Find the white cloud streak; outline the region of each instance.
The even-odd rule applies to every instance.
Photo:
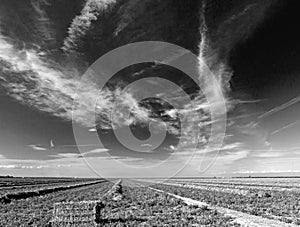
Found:
[[[34,150],[39,151],[46,151],[48,150],[44,147],[37,145],[30,145],[28,146]]]
[[[296,97],[287,102],[272,109],[259,116],[258,119],[260,119],[260,120],[271,116],[290,107],[296,104],[300,101],[300,96],[299,96],[297,97]]]
[[[271,135],[272,135],[272,136],[282,132],[291,128],[295,126],[300,123],[300,121],[296,121],[296,122],[291,123],[283,127],[276,130],[269,134]]]
[[[92,24],[92,22],[97,20],[101,15],[102,14],[107,11],[109,7],[113,5],[116,1],[117,0],[87,0],[87,1],[80,15],[74,18],[70,27],[68,30],[68,36],[64,41],[64,46],[61,48],[65,51],[68,52],[76,50],[80,44],[81,39],[84,37],[90,28]]]

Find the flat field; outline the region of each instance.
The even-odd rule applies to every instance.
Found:
[[[67,178],[63,179],[53,178],[12,178],[3,180],[0,184],[0,226],[243,226],[242,222],[236,217],[236,212],[240,215],[245,215],[242,220],[249,219],[247,223],[251,226],[251,221],[260,218],[266,224],[261,226],[296,226],[300,224],[300,178],[256,178],[206,179],[171,179],[160,184],[154,179],[145,181],[137,179],[131,180],[125,179],[115,184],[102,179],[75,179]],[[100,212],[93,208],[91,224],[80,224],[79,215],[75,208],[72,216],[76,217],[77,223],[62,224],[54,225],[53,221],[54,203],[79,204],[85,201],[100,201],[102,206]],[[127,187],[128,182],[144,187]],[[120,190],[114,192],[116,185]],[[272,221],[277,221],[275,225]]]

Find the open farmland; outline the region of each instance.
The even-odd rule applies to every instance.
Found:
[[[65,204],[82,204],[89,201],[101,201],[104,205],[97,226],[135,226],[174,225],[178,224],[182,225],[195,224],[203,226],[239,226],[231,217],[227,217],[215,210],[208,209],[205,207],[189,206],[182,201],[164,193],[156,192],[147,187],[129,187],[121,186],[121,191],[114,195],[108,194],[113,188],[113,183],[99,179],[99,183],[92,180],[92,184],[87,184],[91,182],[86,180],[81,182],[82,186],[63,190],[54,191],[44,195],[38,195],[22,199],[14,199],[7,203],[2,203],[0,213],[0,226],[62,226],[61,224],[53,225],[53,214],[54,204],[60,203]],[[26,184],[18,189],[20,191],[28,191],[33,185]],[[49,183],[48,187],[58,187],[57,181],[54,186]],[[79,182],[68,182],[68,184],[79,184]],[[67,184],[62,180],[61,185]],[[73,217],[77,215],[74,210]],[[39,187],[45,187],[42,183]]]
[[[156,181],[127,180],[119,181],[115,185],[111,182],[100,179],[63,180],[59,183],[57,178],[54,182],[49,182],[47,187],[56,189],[44,194],[35,194],[26,198],[11,199],[8,203],[2,201],[0,213],[0,226],[68,226],[55,221],[55,215],[69,215],[69,219],[74,221],[70,226],[179,226],[251,226],[259,221],[264,224],[257,226],[294,226],[299,225],[299,179],[293,179],[212,179],[174,179],[158,184],[152,184]],[[22,191],[30,192],[33,187],[35,191],[45,191],[45,180],[43,184],[31,184],[19,185],[18,191],[9,192],[12,194],[22,193]],[[89,222],[84,222],[81,208],[77,211],[80,206],[87,207]],[[131,183],[141,187],[128,187]],[[63,209],[56,212],[57,207]],[[97,209],[100,203],[102,208]],[[248,225],[243,225],[246,221]]]

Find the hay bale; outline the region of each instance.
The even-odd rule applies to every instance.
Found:
[[[69,226],[97,226],[96,220],[101,219],[100,215],[101,209],[104,207],[99,206],[100,202],[98,201],[83,201],[81,202],[76,202],[58,203],[54,204],[53,218],[51,222],[51,226],[64,226],[62,227]]]

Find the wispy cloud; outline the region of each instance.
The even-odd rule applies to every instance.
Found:
[[[243,170],[232,172],[235,174],[267,174],[276,173],[274,174],[283,173],[300,173],[300,170],[293,170],[289,169],[283,170],[283,169],[281,170]]]
[[[28,146],[34,150],[39,151],[46,151],[48,150],[44,147],[40,145],[30,145]]]
[[[287,151],[277,150],[269,149],[271,150],[256,150],[254,154],[253,152],[251,155],[251,157],[264,158],[276,158],[285,156],[287,153]]]
[[[148,111],[140,106],[138,102],[131,93],[120,92],[118,88],[113,91],[107,89],[99,90],[97,84],[92,81],[84,81],[84,86],[77,90],[80,79],[80,72],[75,70],[69,70],[68,67],[62,67],[50,60],[40,57],[38,51],[33,49],[23,50],[18,50],[10,43],[8,39],[0,35],[0,57],[3,61],[0,63],[2,67],[2,80],[1,85],[5,87],[9,95],[23,103],[31,106],[37,109],[68,120],[72,120],[86,127],[95,127],[96,123],[93,121],[95,114],[101,118],[99,126],[108,127],[104,124],[109,124],[110,116],[110,112],[114,105],[114,100],[118,99],[122,107],[114,113],[117,117],[119,115],[122,119],[116,118],[116,125],[121,124],[125,124],[122,112],[122,108],[130,109],[133,114],[130,120],[133,122],[148,119]],[[98,96],[96,111],[92,108],[96,103],[91,103]],[[74,104],[75,95],[78,98]]]
[[[300,121],[296,121],[296,122],[291,123],[276,130],[269,134],[271,135],[272,135],[272,136],[282,132],[291,128],[295,126],[300,123]]]
[[[287,102],[272,109],[259,116],[258,119],[263,119],[275,114],[290,107],[294,105],[300,101],[300,96],[296,97]]]
[[[49,156],[58,159],[68,159],[72,158],[74,159],[88,157],[90,156],[95,157],[105,157],[106,152],[110,150],[103,148],[97,148],[99,149],[95,149],[82,153],[63,153],[53,154]]]
[[[37,22],[36,28],[38,29],[38,33],[42,36],[41,39],[45,44],[49,44],[49,42],[55,43],[56,42],[55,37],[55,31],[52,26],[52,24],[45,10],[44,9],[45,6],[49,6],[51,3],[48,2],[48,0],[30,0],[33,9],[36,13],[37,17],[36,24]]]
[[[64,41],[64,45],[62,49],[67,52],[71,52],[77,49],[80,45],[82,41],[81,40],[86,34],[90,28],[92,24],[92,22],[97,20],[101,15],[102,14],[107,13],[108,8],[116,2],[116,0],[87,0],[87,1],[80,15],[74,18],[70,27],[68,30],[68,36]]]
[[[36,169],[49,168],[49,166],[47,165],[34,165],[18,164],[9,164],[7,165],[0,165],[0,169]]]
[[[219,149],[218,150],[209,148],[199,148],[195,150],[196,149],[187,149],[183,151],[176,153],[174,153],[174,156],[190,156],[194,155],[194,156],[196,159],[200,157],[206,156],[207,157],[213,157],[217,155],[220,156],[226,156],[226,155],[234,153],[238,151],[244,150],[244,146],[243,143],[237,142],[233,143],[229,143],[225,144]]]

